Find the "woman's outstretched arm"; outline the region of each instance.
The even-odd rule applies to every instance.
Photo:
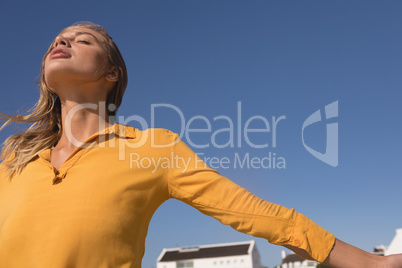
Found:
[[[398,268],[402,268],[402,254],[392,255],[384,257],[380,256],[367,252],[355,247],[348,244],[338,239],[336,239],[334,246],[326,260],[323,263],[334,268]],[[305,257],[311,259],[307,252],[298,248],[291,246],[284,246],[300,255]]]
[[[335,268],[369,268],[373,267],[402,268],[402,259],[393,259],[379,256],[369,253],[347,244],[335,238],[335,236],[324,229],[302,214],[295,211],[259,198],[209,167],[183,142],[179,138],[177,134],[165,130],[167,144],[173,144],[169,152],[187,165],[179,166],[173,164],[168,173],[166,184],[169,197],[178,199],[196,208],[201,212],[214,218],[240,232],[267,239],[270,243],[287,247],[307,259],[314,259]],[[390,265],[386,267],[386,260],[390,259]],[[391,267],[391,261],[395,262]]]

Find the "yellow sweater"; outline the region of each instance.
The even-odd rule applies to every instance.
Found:
[[[328,255],[334,244],[335,237],[295,210],[286,208],[260,199],[206,166],[196,154],[179,139],[177,134],[163,129],[153,129],[142,131],[127,126],[115,125],[91,136],[83,147],[77,148],[61,167],[57,171],[50,162],[50,149],[41,152],[21,173],[9,180],[3,170],[0,174],[0,267],[36,267],[40,268],[49,267],[141,267],[141,260],[144,254],[145,240],[149,223],[156,209],[167,199],[176,198],[196,208],[204,214],[211,216],[241,232],[264,238],[272,243],[280,245],[292,245],[305,250],[315,259],[322,262]]]

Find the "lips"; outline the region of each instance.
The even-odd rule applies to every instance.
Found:
[[[58,48],[54,48],[50,54],[49,55],[49,56],[51,59],[56,58],[67,58],[71,57],[71,55],[66,48],[62,47],[56,47]]]

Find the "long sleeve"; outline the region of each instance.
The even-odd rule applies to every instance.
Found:
[[[334,244],[335,240],[334,236],[303,215],[295,211],[259,198],[209,167],[183,142],[179,140],[177,134],[173,134],[175,145],[171,147],[171,153],[175,160],[168,173],[168,187],[170,196],[180,200],[194,207],[205,214],[213,217],[225,225],[229,225],[237,231],[266,239],[271,243],[278,245],[289,245],[306,250],[315,260],[322,262],[326,259]]]

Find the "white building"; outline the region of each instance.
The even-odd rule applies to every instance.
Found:
[[[402,228],[398,229],[396,229],[396,234],[391,243],[389,246],[380,245],[375,247],[373,253],[378,255],[385,256],[389,255],[402,253]]]
[[[188,247],[163,249],[157,261],[157,268],[261,268],[260,256],[255,244],[254,240],[250,241],[221,244],[216,244]]]
[[[311,268],[316,267],[319,263],[320,262],[308,260],[292,252],[288,254],[287,255],[285,250],[282,250],[282,263],[281,265],[276,267],[285,268]]]
[[[396,234],[391,243],[384,251],[384,254],[385,256],[395,254],[402,253],[402,228],[398,229],[396,229]]]

